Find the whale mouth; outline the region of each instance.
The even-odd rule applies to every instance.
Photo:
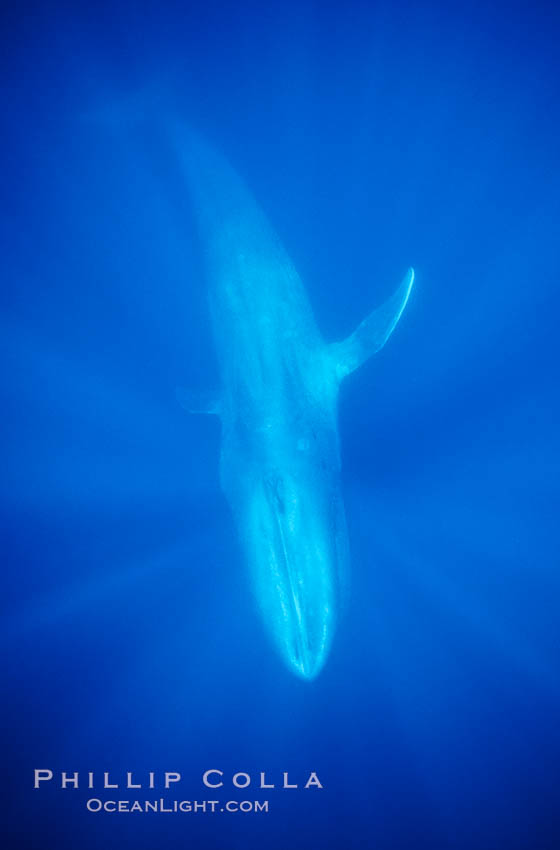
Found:
[[[316,522],[306,529],[303,519],[307,511],[302,506],[302,500],[296,494],[296,489],[283,476],[275,475],[266,477],[264,484],[271,522],[268,531],[270,551],[270,563],[273,569],[276,588],[277,603],[281,613],[276,615],[277,631],[281,632],[282,651],[292,670],[306,680],[314,679],[323,666],[330,644],[332,609],[325,599],[325,584],[330,587],[328,566],[318,553],[325,548],[314,544]]]

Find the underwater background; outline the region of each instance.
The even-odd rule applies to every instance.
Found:
[[[558,9],[543,3],[211,2],[13,5],[2,9],[2,208],[0,214],[2,326],[2,608],[3,846],[8,848],[189,847],[214,848],[466,848],[542,850],[560,847],[559,439],[558,272],[560,211]],[[304,283],[319,326],[328,340],[341,339],[393,290],[410,264],[418,275],[410,302],[387,347],[344,382],[339,411],[344,494],[352,555],[351,595],[326,668],[313,683],[294,678],[269,645],[252,601],[230,512],[219,486],[220,425],[214,417],[188,416],[174,398],[177,385],[205,393],[217,383],[200,246],[186,190],[157,135],[129,118],[144,106],[175,113],[221,149],[245,180],[282,239]],[[179,770],[184,782],[170,790],[133,792],[138,798],[217,799],[199,779],[208,768],[252,773],[253,786],[241,792],[226,786],[220,799],[270,800],[268,814],[92,814],[84,806],[89,797],[134,799],[133,793],[59,789],[60,771],[143,775]],[[254,780],[265,770],[268,782],[304,782],[314,769],[324,789],[259,791]],[[33,791],[33,769],[53,769],[56,779]]]

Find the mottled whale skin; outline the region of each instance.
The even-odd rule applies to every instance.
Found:
[[[368,316],[347,340],[327,345],[320,335],[300,279],[280,241],[244,183],[227,161],[205,142],[189,133],[179,144],[182,166],[191,192],[205,254],[212,325],[221,379],[219,398],[207,411],[218,413],[222,423],[221,485],[233,512],[249,570],[256,603],[273,643],[290,670],[308,681],[316,677],[328,657],[340,612],[349,561],[347,530],[341,491],[337,404],[339,382],[385,343],[406,305],[415,275],[410,268],[399,288],[387,302]]]

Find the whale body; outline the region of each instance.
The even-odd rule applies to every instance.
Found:
[[[190,133],[177,147],[190,190],[204,250],[208,281],[210,311],[221,382],[219,397],[206,410],[220,415],[222,430],[220,473],[222,489],[232,509],[250,575],[255,599],[271,641],[291,671],[308,680],[315,678],[327,659],[340,613],[349,561],[348,538],[341,490],[337,403],[340,381],[382,347],[394,329],[407,302],[415,275],[410,268],[396,291],[382,306],[372,312],[345,341],[326,344],[317,327],[302,283],[281,242],[240,176],[218,152]]]

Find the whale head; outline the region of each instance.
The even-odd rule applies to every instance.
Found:
[[[331,476],[323,469],[300,464],[287,470],[271,469],[254,481],[247,493],[248,505],[245,545],[252,574],[255,594],[271,639],[287,666],[300,677],[307,680],[315,678],[322,668],[329,653],[339,614],[342,580],[347,567],[347,535],[343,508],[338,487],[326,480]]]

